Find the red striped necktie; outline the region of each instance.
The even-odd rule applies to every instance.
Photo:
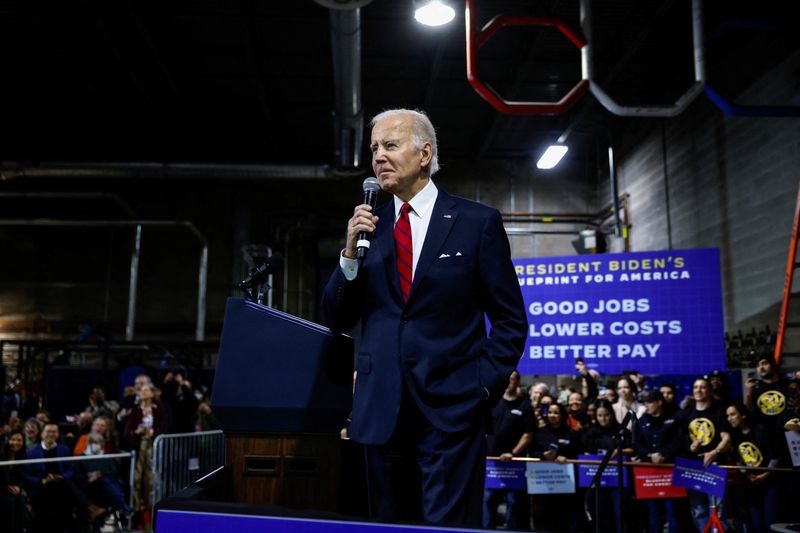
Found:
[[[396,262],[399,276],[400,286],[404,301],[405,303],[408,299],[412,283],[412,270],[413,258],[412,235],[408,213],[412,208],[408,203],[404,203],[401,208],[399,217],[394,228],[394,234],[397,257]]]

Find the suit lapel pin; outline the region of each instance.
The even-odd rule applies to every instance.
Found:
[[[452,215],[450,214],[444,214],[443,217],[448,219],[452,218]]]

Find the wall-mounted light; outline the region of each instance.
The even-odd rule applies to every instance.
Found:
[[[440,26],[451,22],[455,17],[455,10],[447,3],[440,0],[414,0],[415,18],[419,23],[429,26]]]
[[[537,168],[542,169],[552,169],[559,163],[568,150],[567,145],[550,145],[537,162]]]

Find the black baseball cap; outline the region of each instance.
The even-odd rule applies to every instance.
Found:
[[[639,401],[643,403],[648,403],[656,401],[662,401],[664,400],[663,396],[659,390],[647,390],[642,392],[639,396]]]

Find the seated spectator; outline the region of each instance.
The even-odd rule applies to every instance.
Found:
[[[91,413],[95,418],[102,416],[112,421],[120,407],[117,402],[106,398],[106,393],[102,387],[95,387],[89,397],[89,404],[84,411]]]
[[[29,518],[27,509],[28,501],[24,488],[25,478],[25,467],[21,465],[0,467],[0,518],[0,530],[12,533],[20,533],[28,526]],[[5,445],[0,450],[0,461],[26,460],[26,454],[24,445],[25,437],[21,431],[12,431]]]
[[[84,455],[87,449],[87,445],[90,434],[94,433],[98,433],[103,436],[105,453],[113,453],[117,451],[115,440],[112,436],[112,431],[110,427],[110,423],[108,419],[103,416],[96,418],[92,424],[91,432],[80,437],[73,449],[73,455]]]
[[[51,416],[50,412],[45,409],[41,409],[36,413],[35,417],[42,425],[51,422]]]
[[[28,450],[39,445],[42,425],[37,418],[31,417],[25,421],[24,425],[25,445],[25,449]]]
[[[112,459],[103,459],[104,449],[107,444],[102,434],[98,432],[93,432],[88,435],[88,445],[83,455],[97,457],[97,459],[82,461],[76,463],[75,479],[83,488],[89,501],[102,511],[109,510],[123,510],[127,513],[131,513],[131,508],[126,503],[123,485],[118,473],[118,466],[116,461]]]
[[[638,419],[645,411],[645,407],[636,401],[636,397],[638,392],[638,388],[635,382],[630,377],[622,376],[617,383],[617,391],[619,398],[617,402],[613,404],[613,407],[617,422],[622,423],[628,411],[633,411]]]
[[[77,509],[92,521],[104,512],[88,501],[79,487],[73,482],[74,470],[71,462],[49,462],[28,465],[26,478],[28,491],[38,527],[41,531],[60,531],[64,529],[74,529],[73,509]],[[68,447],[59,443],[59,426],[54,423],[46,423],[42,431],[40,445],[27,451],[28,459],[37,459],[61,457],[67,457],[71,455]]]
[[[71,426],[69,431],[67,431],[63,438],[65,444],[71,449],[73,449],[80,437],[87,435],[90,431],[93,423],[93,416],[88,412],[84,411],[74,417],[70,416],[67,417],[67,421],[70,422],[74,421],[74,426]]]

